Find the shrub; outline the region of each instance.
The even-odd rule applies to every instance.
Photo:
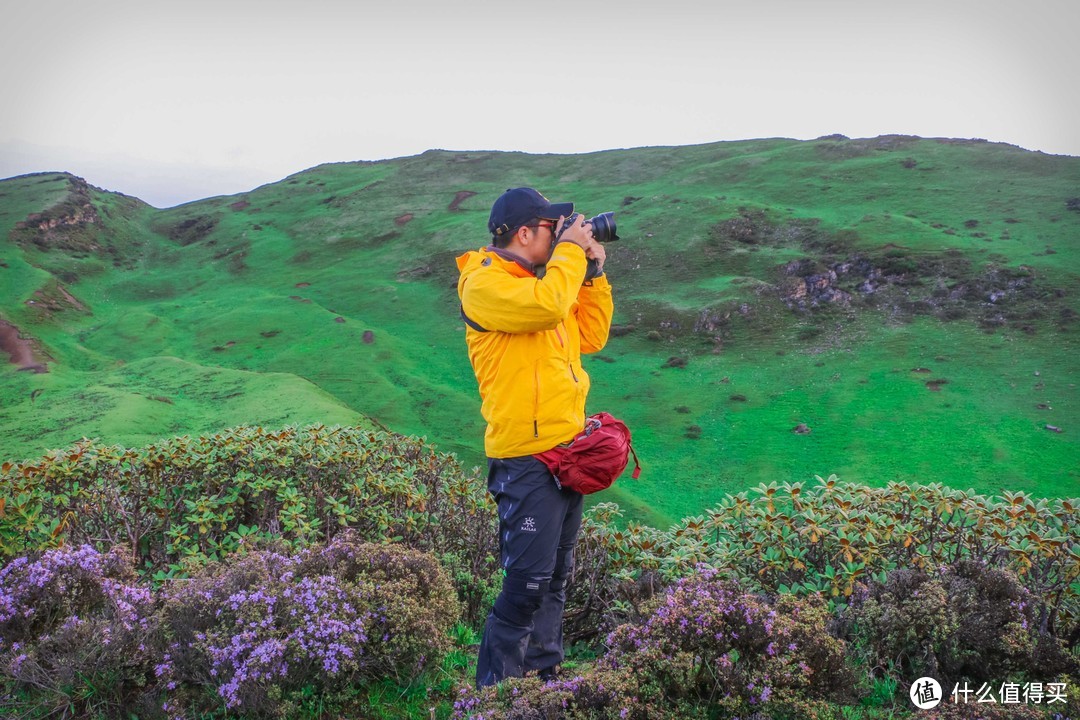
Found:
[[[242,426],[199,438],[175,437],[134,450],[86,441],[31,461],[0,464],[0,557],[9,557],[67,544],[89,544],[105,549],[124,543],[131,551],[137,568],[161,581],[185,575],[190,569],[225,556],[245,544],[283,541],[285,549],[297,549],[328,540],[346,528],[371,541],[394,540],[442,556],[451,568],[469,621],[477,624],[498,574],[496,516],[482,482],[463,474],[453,455],[439,454],[421,440],[359,427],[316,426],[275,430]]]
[[[811,698],[843,697],[852,680],[844,661],[844,643],[827,633],[828,610],[817,598],[798,599],[786,596],[774,604],[761,597],[741,592],[735,584],[719,580],[714,571],[702,568],[702,574],[678,581],[663,597],[658,608],[643,625],[623,625],[608,638],[613,651],[606,657],[613,667],[626,667],[636,676],[653,678],[666,698],[690,697],[700,701],[741,703],[749,707],[796,694]]]
[[[25,705],[44,714],[62,712],[82,716],[127,717],[125,710],[136,706],[150,675],[151,659],[145,641],[152,629],[153,607],[150,591],[135,585],[136,576],[122,547],[103,555],[88,546],[47,551],[36,559],[24,557],[11,561],[0,572],[0,694],[9,691]]]
[[[572,581],[568,586],[568,596],[564,621],[564,638],[570,643],[603,637],[622,622],[644,620],[647,602],[664,587],[657,571],[661,559],[651,552],[661,547],[660,532],[643,526],[631,525],[624,531],[615,526],[622,513],[615,503],[598,503],[584,513],[578,544],[575,550],[575,567]],[[633,565],[625,562],[633,541],[638,549]]]
[[[1031,594],[1035,621],[1042,636],[1061,639],[1070,650],[1080,644],[1080,546],[1069,540],[1080,521],[1080,501],[1073,499],[1038,500],[1018,491],[996,499],[940,486],[892,483],[881,489],[841,482],[832,476],[811,487],[803,483],[772,483],[728,497],[705,515],[690,517],[664,531],[633,524],[620,528],[614,526],[620,510],[613,504],[599,504],[583,523],[582,544],[590,578],[604,578],[592,588],[573,591],[571,605],[576,625],[585,626],[628,620],[633,609],[632,596],[644,581],[669,582],[689,575],[700,562],[717,568],[753,591],[802,595],[823,593],[833,608],[843,608],[861,582],[884,582],[887,573],[900,568],[925,570],[967,559],[1012,572]]]
[[[919,720],[1047,720],[1048,714],[1037,706],[1020,704],[1012,705],[976,704],[975,701],[955,703],[947,699],[932,710],[921,711],[918,715]]]
[[[162,661],[154,670],[169,695],[166,707],[207,711],[223,705],[251,716],[268,717],[288,715],[305,693],[317,693],[331,698],[349,689],[352,693],[374,680],[408,681],[438,662],[449,648],[449,631],[460,611],[450,582],[433,556],[395,545],[363,544],[352,535],[341,535],[325,548],[313,548],[293,556],[266,550],[209,566],[188,581],[177,581],[164,598],[160,644]],[[203,692],[213,686],[220,700],[213,700]]]
[[[561,720],[690,720],[710,717],[705,707],[684,701],[658,699],[643,682],[626,671],[607,668],[593,668],[579,675],[546,683],[534,677],[507,679],[500,684],[477,691],[463,689],[451,715],[452,720],[544,720],[557,718]]]
[[[1020,673],[1031,680],[1049,680],[1059,673],[1076,669],[1076,664],[1062,649],[1059,641],[1039,632],[1035,599],[1010,572],[973,561],[963,561],[951,566],[943,566],[933,573],[917,570],[897,570],[889,573],[884,583],[875,583],[859,595],[845,616],[854,645],[861,648],[868,668],[892,668],[900,681],[909,683],[922,676],[936,677],[945,686],[960,682],[997,682]]]
[[[598,659],[595,667],[576,677],[542,684],[535,677],[505,681],[500,687],[462,693],[454,716],[506,720],[521,718],[709,718],[760,713],[774,717],[810,717],[825,707],[825,701],[845,698],[853,681],[844,659],[844,643],[826,632],[827,609],[821,600],[786,597],[774,602],[742,592],[706,568],[701,575],[679,581],[658,599],[644,623],[623,625],[609,636],[610,652]]]

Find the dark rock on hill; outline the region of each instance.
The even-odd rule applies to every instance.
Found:
[[[42,212],[29,215],[25,220],[17,223],[11,234],[11,240],[24,247],[31,244],[44,251],[58,249],[91,253],[99,252],[102,248],[97,239],[97,230],[101,223],[101,218],[91,201],[90,186],[81,178],[67,176],[69,188],[67,198]]]
[[[212,233],[218,222],[217,218],[205,215],[201,215],[182,220],[172,225],[157,228],[157,230],[174,242],[182,246],[190,245],[204,240]]]

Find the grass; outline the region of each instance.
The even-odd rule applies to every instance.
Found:
[[[584,362],[594,381],[589,405],[627,419],[645,470],[640,481],[622,480],[604,499],[620,501],[634,520],[662,526],[759,482],[804,480],[829,473],[873,485],[895,480],[937,481],[986,493],[1023,489],[1042,496],[1075,495],[1080,475],[1077,314],[1080,285],[1080,215],[1065,206],[1080,186],[1080,159],[1034,154],[1011,146],[892,137],[867,140],[753,141],[565,156],[433,151],[399,160],[319,166],[239,196],[209,199],[160,212],[123,196],[86,188],[63,174],[26,176],[0,182],[0,314],[39,342],[53,359],[49,374],[0,373],[0,455],[25,458],[88,436],[130,445],[244,423],[354,422],[363,415],[396,431],[425,436],[471,465],[483,464],[479,403],[457,312],[455,255],[486,243],[485,223],[492,199],[508,186],[532,183],[554,199],[573,199],[586,214],[615,209],[623,242],[608,247],[618,324],[628,329]],[[788,308],[781,300],[789,263],[804,261],[821,267],[853,257],[905,272],[906,282],[865,298],[853,289],[851,307]],[[71,228],[42,249],[14,226],[28,216],[88,196],[101,221],[93,227]],[[1022,284],[996,306],[985,297],[1010,282],[1012,272]],[[956,288],[974,287],[964,301],[945,301]]]

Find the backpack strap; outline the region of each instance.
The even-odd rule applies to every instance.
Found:
[[[477,323],[466,315],[462,306],[459,305],[460,309],[460,315],[464,322],[470,327],[475,330],[479,332],[490,332],[488,330]]]

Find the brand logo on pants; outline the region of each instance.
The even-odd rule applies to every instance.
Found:
[[[536,532],[537,530],[534,517],[526,517],[521,527],[521,531],[530,532]]]

